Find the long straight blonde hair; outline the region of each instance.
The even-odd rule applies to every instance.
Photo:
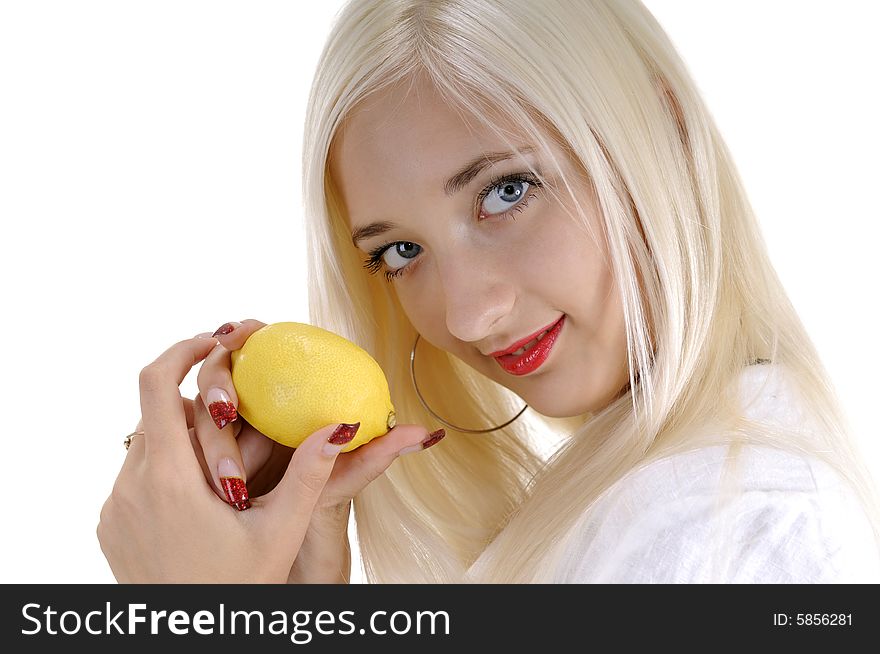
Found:
[[[361,99],[424,74],[448,103],[511,143],[510,136],[484,116],[501,115],[536,140],[550,161],[549,138],[562,145],[590,177],[602,210],[602,235],[624,309],[630,381],[624,393],[597,413],[563,420],[537,416],[535,425],[565,437],[549,459],[535,448],[535,430],[523,419],[498,432],[478,435],[450,432],[443,442],[419,455],[400,458],[353,501],[366,581],[383,583],[552,582],[563,548],[578,519],[621,477],[659,458],[711,444],[764,444],[817,457],[837,470],[858,495],[878,535],[879,513],[872,478],[856,451],[827,372],[774,271],[735,166],[681,59],[654,17],[638,0],[353,0],[338,14],[316,70],[305,120],[303,164],[310,320],[351,340],[370,352],[386,372],[399,422],[433,426],[436,422],[416,398],[409,376],[409,353],[416,334],[389,283],[364,273],[362,257],[352,245],[340,197],[329,173],[329,152],[345,120]],[[437,412],[453,424],[479,428],[501,423],[521,405],[510,392],[423,340],[419,347],[419,387]],[[735,393],[737,374],[758,357],[785,367],[810,413],[809,427],[790,429],[746,420]],[[571,217],[589,231],[589,219],[580,209]],[[564,192],[574,193],[556,161]]]

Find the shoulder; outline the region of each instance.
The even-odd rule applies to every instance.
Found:
[[[727,445],[706,447],[657,460],[627,475],[604,494],[572,531],[560,570],[559,581],[613,583],[693,583],[719,581],[729,583],[803,583],[880,581],[880,560],[869,523],[855,495],[831,467],[813,457],[760,445],[745,446],[737,456],[732,487],[728,485],[732,453]]]

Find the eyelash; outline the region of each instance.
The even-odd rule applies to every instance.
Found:
[[[506,183],[528,183],[530,187],[525,198],[505,212],[492,215],[503,220],[517,220],[512,214],[522,212],[527,206],[530,200],[536,197],[531,187],[542,188],[542,183],[529,173],[516,173],[499,176],[492,180],[488,184],[477,196],[477,206],[481,207],[483,202],[490,191]],[[365,260],[364,267],[372,274],[378,273],[383,265],[382,257],[386,250],[403,241],[394,241],[379,246],[369,253],[369,258]],[[388,270],[383,273],[386,279],[390,281],[412,268],[413,264],[411,263],[394,270]]]

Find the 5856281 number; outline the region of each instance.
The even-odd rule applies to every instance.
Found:
[[[852,614],[840,614],[808,613],[804,614],[798,613],[795,619],[796,624],[807,626],[819,625],[824,626],[852,625]]]
[[[826,613],[798,613],[793,615],[784,613],[775,613],[773,616],[773,622],[774,626],[852,626],[853,622],[851,613],[830,614]]]

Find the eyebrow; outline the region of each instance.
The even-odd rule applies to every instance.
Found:
[[[485,153],[471,161],[448,179],[444,185],[444,191],[447,196],[453,195],[465,187],[478,175],[485,169],[495,164],[512,158],[519,154],[525,154],[535,151],[535,146],[526,146],[521,148],[516,152],[495,152]],[[387,232],[396,227],[395,223],[387,221],[378,221],[356,229],[352,233],[352,243],[357,248],[359,241]]]

